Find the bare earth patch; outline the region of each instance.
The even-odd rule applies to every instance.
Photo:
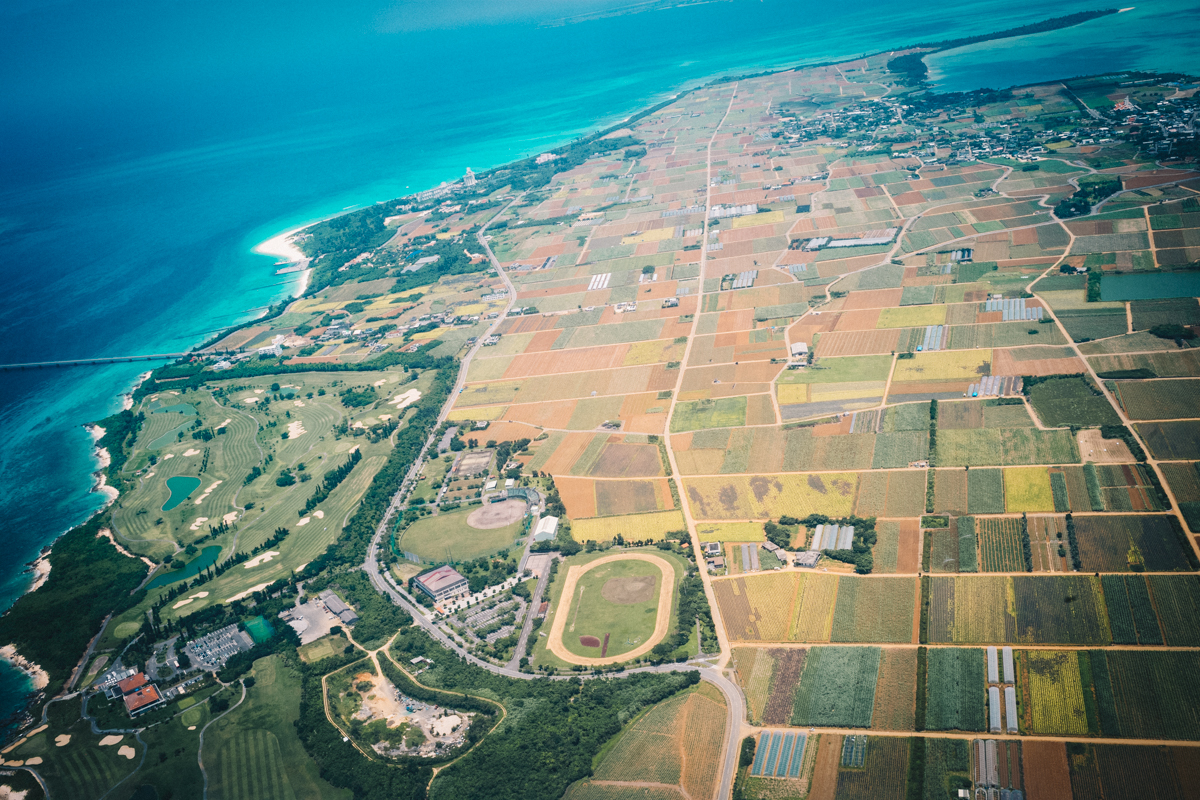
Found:
[[[1099,429],[1082,429],[1077,435],[1079,450],[1083,460],[1101,463],[1129,463],[1135,460],[1126,444],[1121,439],[1103,439]]]
[[[647,575],[623,578],[612,578],[605,583],[601,590],[602,597],[609,602],[620,605],[630,605],[649,601],[653,598],[656,580],[654,575]]]
[[[474,529],[488,530],[502,528],[520,520],[526,513],[526,502],[521,500],[508,500],[501,503],[489,504],[481,507],[472,512],[467,518],[467,524]]]

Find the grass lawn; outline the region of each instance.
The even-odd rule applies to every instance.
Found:
[[[293,725],[299,714],[300,676],[284,664],[280,656],[272,656],[257,661],[254,668],[255,686],[249,689],[245,701],[211,726],[206,733],[204,759],[209,778],[208,797],[212,800],[252,796],[261,800],[283,800],[293,798],[336,798],[349,800],[350,793],[333,787],[321,778],[316,765],[303,749]]]
[[[426,561],[456,561],[469,560],[493,554],[512,545],[522,532],[522,522],[518,521],[502,528],[487,530],[474,529],[467,524],[468,515],[480,506],[475,506],[457,511],[419,518],[406,529],[396,545],[401,550],[414,553]]]
[[[682,432],[710,428],[739,427],[745,424],[747,399],[743,397],[731,397],[714,400],[703,400],[677,403],[671,423],[671,432]]]
[[[327,635],[298,648],[299,657],[307,663],[313,663],[335,655],[340,655],[349,643],[347,639],[341,635],[333,636]]]
[[[1095,427],[1120,423],[1120,419],[1106,398],[1081,377],[1051,378],[1034,385],[1028,389],[1031,403],[1046,427],[1064,427],[1070,425],[1085,427]]]

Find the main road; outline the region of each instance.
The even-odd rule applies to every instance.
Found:
[[[370,543],[363,567],[374,587],[411,615],[418,624],[444,647],[471,664],[508,678],[528,680],[544,677],[507,666],[499,666],[478,658],[455,643],[395,581],[389,573],[380,566],[379,555],[393,515],[399,508],[419,472],[423,459],[436,438],[436,428],[445,420],[465,382],[470,362],[481,346],[483,339],[494,333],[514,304],[516,290],[484,237],[490,221],[478,232],[478,239],[493,267],[504,283],[509,293],[505,311],[478,339],[463,359],[454,388],[439,414],[438,424],[425,443],[421,452],[394,495]],[[726,700],[727,710],[725,744],[717,800],[730,800],[740,751],[741,722],[745,717],[745,702],[741,690],[718,670],[706,665],[692,664],[670,664],[626,670],[619,673],[607,673],[607,677],[646,672],[698,671],[702,680],[709,682],[721,691]],[[589,679],[595,675],[550,676],[557,681],[574,678]],[[496,219],[524,195],[519,195],[492,218]]]

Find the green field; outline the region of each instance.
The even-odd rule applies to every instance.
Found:
[[[713,428],[739,427],[745,424],[747,400],[744,396],[710,400],[702,400],[677,403],[671,419],[671,431],[674,433]]]
[[[985,731],[986,694],[985,689],[984,651],[980,649],[951,648],[933,648],[928,651],[926,726],[929,730]]]
[[[1106,398],[1081,377],[1064,377],[1044,380],[1028,388],[1031,403],[1045,426],[1054,428],[1070,426],[1085,427],[1119,424],[1120,419]]]
[[[608,641],[605,657],[616,656],[634,649],[650,639],[654,631],[659,603],[659,589],[662,576],[657,566],[643,561],[623,560],[594,567],[580,578],[567,611],[570,615],[563,632],[563,644],[569,652],[580,656],[599,657],[606,637]],[[581,637],[594,636],[602,646],[592,647],[581,645]]]
[[[245,701],[209,727],[205,735],[203,756],[209,780],[208,797],[217,800],[251,797],[264,800],[291,800],[295,798],[334,798],[348,800],[350,792],[333,788],[321,778],[316,765],[304,750],[292,725],[299,715],[300,676],[277,655],[256,661],[254,671],[256,684],[247,691]]]
[[[449,562],[469,560],[494,554],[503,549],[511,547],[522,534],[523,524],[520,520],[502,528],[487,530],[476,529],[467,524],[467,517],[480,506],[419,518],[397,536],[397,548],[432,562]]]
[[[877,356],[861,356],[822,358],[810,368],[802,370],[784,371],[777,381],[781,384],[806,384],[887,381],[893,359],[889,354]]]
[[[872,720],[876,684],[882,649],[875,647],[818,647],[810,650],[805,662],[799,688],[795,695],[792,719],[792,725],[812,725],[869,728]]]

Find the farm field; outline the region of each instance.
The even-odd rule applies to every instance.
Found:
[[[873,728],[888,730],[913,730],[915,725],[915,709],[917,662],[917,652],[915,648],[882,648],[872,719]]]
[[[1120,419],[1106,398],[1085,380],[1079,377],[1052,377],[1044,380],[1028,388],[1030,403],[1045,426],[1054,428],[1072,425],[1090,427],[1120,424]]]
[[[933,730],[983,731],[986,727],[986,694],[984,684],[984,651],[979,649],[953,648],[931,648],[928,652],[928,666],[926,692],[926,729]]]
[[[1112,640],[1099,579],[1089,576],[936,576],[929,578],[928,640],[932,643],[985,644],[996,643],[1105,645]]]
[[[916,581],[910,578],[863,578],[842,576],[839,581],[831,641],[851,643],[861,642],[880,643],[912,642]]]
[[[703,682],[695,688],[657,704],[620,733],[615,746],[608,750],[598,764],[591,779],[571,786],[565,798],[620,797],[614,791],[636,792],[638,783],[649,781],[667,786],[677,786],[689,797],[710,797],[715,789],[724,739],[726,705],[721,692]]]
[[[1152,572],[1175,571],[1188,571],[1192,569],[1189,557],[1190,548],[1174,516],[1166,515],[1115,515],[1081,516],[1073,520],[1082,569],[1086,571],[1115,572],[1128,571],[1134,567],[1130,560],[1131,548],[1136,548],[1136,554],[1144,569]]]
[[[1200,396],[1200,380],[1191,379],[1135,381],[1114,381],[1117,397],[1128,417],[1134,420],[1162,420],[1190,418],[1197,416],[1197,400]]]
[[[720,519],[777,518],[786,515],[802,518],[814,513],[835,517],[847,516],[852,512],[857,484],[857,473],[844,473],[797,475],[745,475],[716,478],[684,478],[683,487],[692,505],[692,513],[697,519],[708,520]]]
[[[618,516],[573,520],[571,533],[576,540],[582,543],[589,540],[602,541],[612,539],[619,533],[628,541],[642,541],[659,540],[665,537],[667,533],[686,529],[681,512],[674,510]]]
[[[868,728],[871,724],[881,651],[878,647],[820,647],[811,649],[806,658],[799,688],[795,696],[792,724]]]
[[[1087,735],[1089,730],[1084,697],[1085,689],[1080,678],[1080,658],[1087,658],[1089,654],[1067,651],[1023,651],[1018,669],[1018,684],[1025,683],[1018,691],[1026,691],[1029,698],[1028,716],[1031,722],[1031,732],[1041,734],[1068,735]],[[1089,685],[1085,691],[1092,691]]]
[[[1023,551],[1021,519],[1014,517],[975,517],[974,522],[979,544],[980,560],[980,572],[1016,572],[1025,571],[1026,567]]]

